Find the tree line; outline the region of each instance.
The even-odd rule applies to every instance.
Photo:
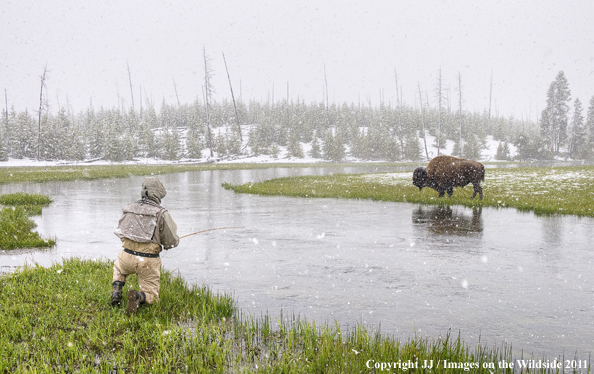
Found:
[[[118,162],[143,157],[166,160],[203,159],[205,154],[218,158],[266,154],[279,157],[281,147],[285,147],[287,157],[300,158],[306,156],[333,161],[343,161],[347,155],[363,160],[384,161],[419,161],[437,156],[427,151],[430,145],[443,152],[447,139],[455,140],[453,155],[480,160],[489,134],[498,142],[497,159],[511,159],[509,144],[516,145],[518,159],[549,159],[555,156],[578,158],[594,158],[594,96],[584,119],[581,103],[577,98],[573,103],[573,115],[570,116],[570,90],[564,75],[561,71],[547,92],[547,105],[538,122],[490,115],[489,111],[469,112],[440,103],[435,107],[421,97],[422,106],[411,106],[403,103],[371,105],[295,101],[263,102],[196,101],[190,104],[173,105],[163,101],[158,111],[151,103],[137,109],[105,108],[95,109],[91,107],[78,113],[62,107],[54,114],[40,111],[34,115],[27,110],[19,112],[7,108],[0,127],[0,160],[27,158],[45,160],[65,160],[78,161],[96,159]],[[426,134],[432,135],[435,140],[429,145]]]

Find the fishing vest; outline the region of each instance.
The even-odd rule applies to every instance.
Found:
[[[121,239],[125,238],[140,243],[156,243],[161,245],[159,232],[157,225],[161,215],[167,210],[149,199],[143,199],[128,205],[123,208],[123,216],[120,218],[118,226],[114,233]]]

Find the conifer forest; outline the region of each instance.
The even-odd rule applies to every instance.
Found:
[[[490,103],[486,103],[484,112],[464,111],[461,93],[446,95],[439,88],[430,93],[419,92],[419,102],[411,105],[401,101],[373,106],[368,104],[316,102],[308,103],[298,99],[262,102],[252,101],[213,101],[207,96],[190,104],[162,102],[158,107],[148,101],[137,107],[92,108],[77,112],[69,107],[61,107],[51,112],[40,105],[40,111],[18,111],[7,104],[0,123],[0,160],[28,158],[32,159],[78,161],[99,159],[116,162],[145,158],[163,160],[187,160],[230,159],[261,155],[279,156],[280,149],[285,150],[282,157],[311,158],[332,161],[343,161],[348,157],[365,161],[421,161],[437,156],[427,150],[428,145],[443,151],[447,140],[455,141],[452,155],[479,160],[489,134],[499,145],[496,158],[502,160],[594,159],[594,96],[584,105],[578,98],[572,99],[570,86],[561,70],[546,90],[546,106],[536,121],[516,118],[507,118],[491,113]],[[510,145],[515,146],[516,152],[510,154]]]

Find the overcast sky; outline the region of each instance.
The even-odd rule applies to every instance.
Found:
[[[396,102],[395,71],[406,104],[418,106],[418,85],[434,107],[438,73],[441,68],[444,85],[452,97],[452,110],[458,107],[458,73],[461,77],[464,109],[481,111],[488,108],[491,73],[493,78],[493,113],[534,119],[544,107],[547,88],[561,69],[567,75],[573,99],[580,98],[586,109],[594,91],[594,0],[440,1],[436,0],[292,1],[212,0],[208,1],[154,0],[0,0],[0,89],[6,90],[9,107],[36,112],[39,102],[40,77],[47,62],[47,95],[52,111],[69,103],[76,112],[87,109],[92,101],[93,108],[118,106],[118,95],[130,107],[131,101],[127,64],[130,68],[135,105],[150,98],[158,111],[162,101],[177,104],[174,80],[181,103],[190,103],[201,97],[204,78],[203,48],[211,59],[217,100],[231,97],[222,55],[225,55],[235,94],[245,101],[281,100],[289,96],[289,100],[322,101],[327,78],[329,101],[378,105],[381,99],[387,104]]]

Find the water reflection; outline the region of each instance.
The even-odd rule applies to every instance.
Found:
[[[416,209],[412,210],[412,221],[414,225],[425,229],[429,232],[436,235],[467,236],[473,234],[479,234],[483,232],[482,207],[476,207],[471,210],[457,207],[453,208],[450,206],[420,206]]]

